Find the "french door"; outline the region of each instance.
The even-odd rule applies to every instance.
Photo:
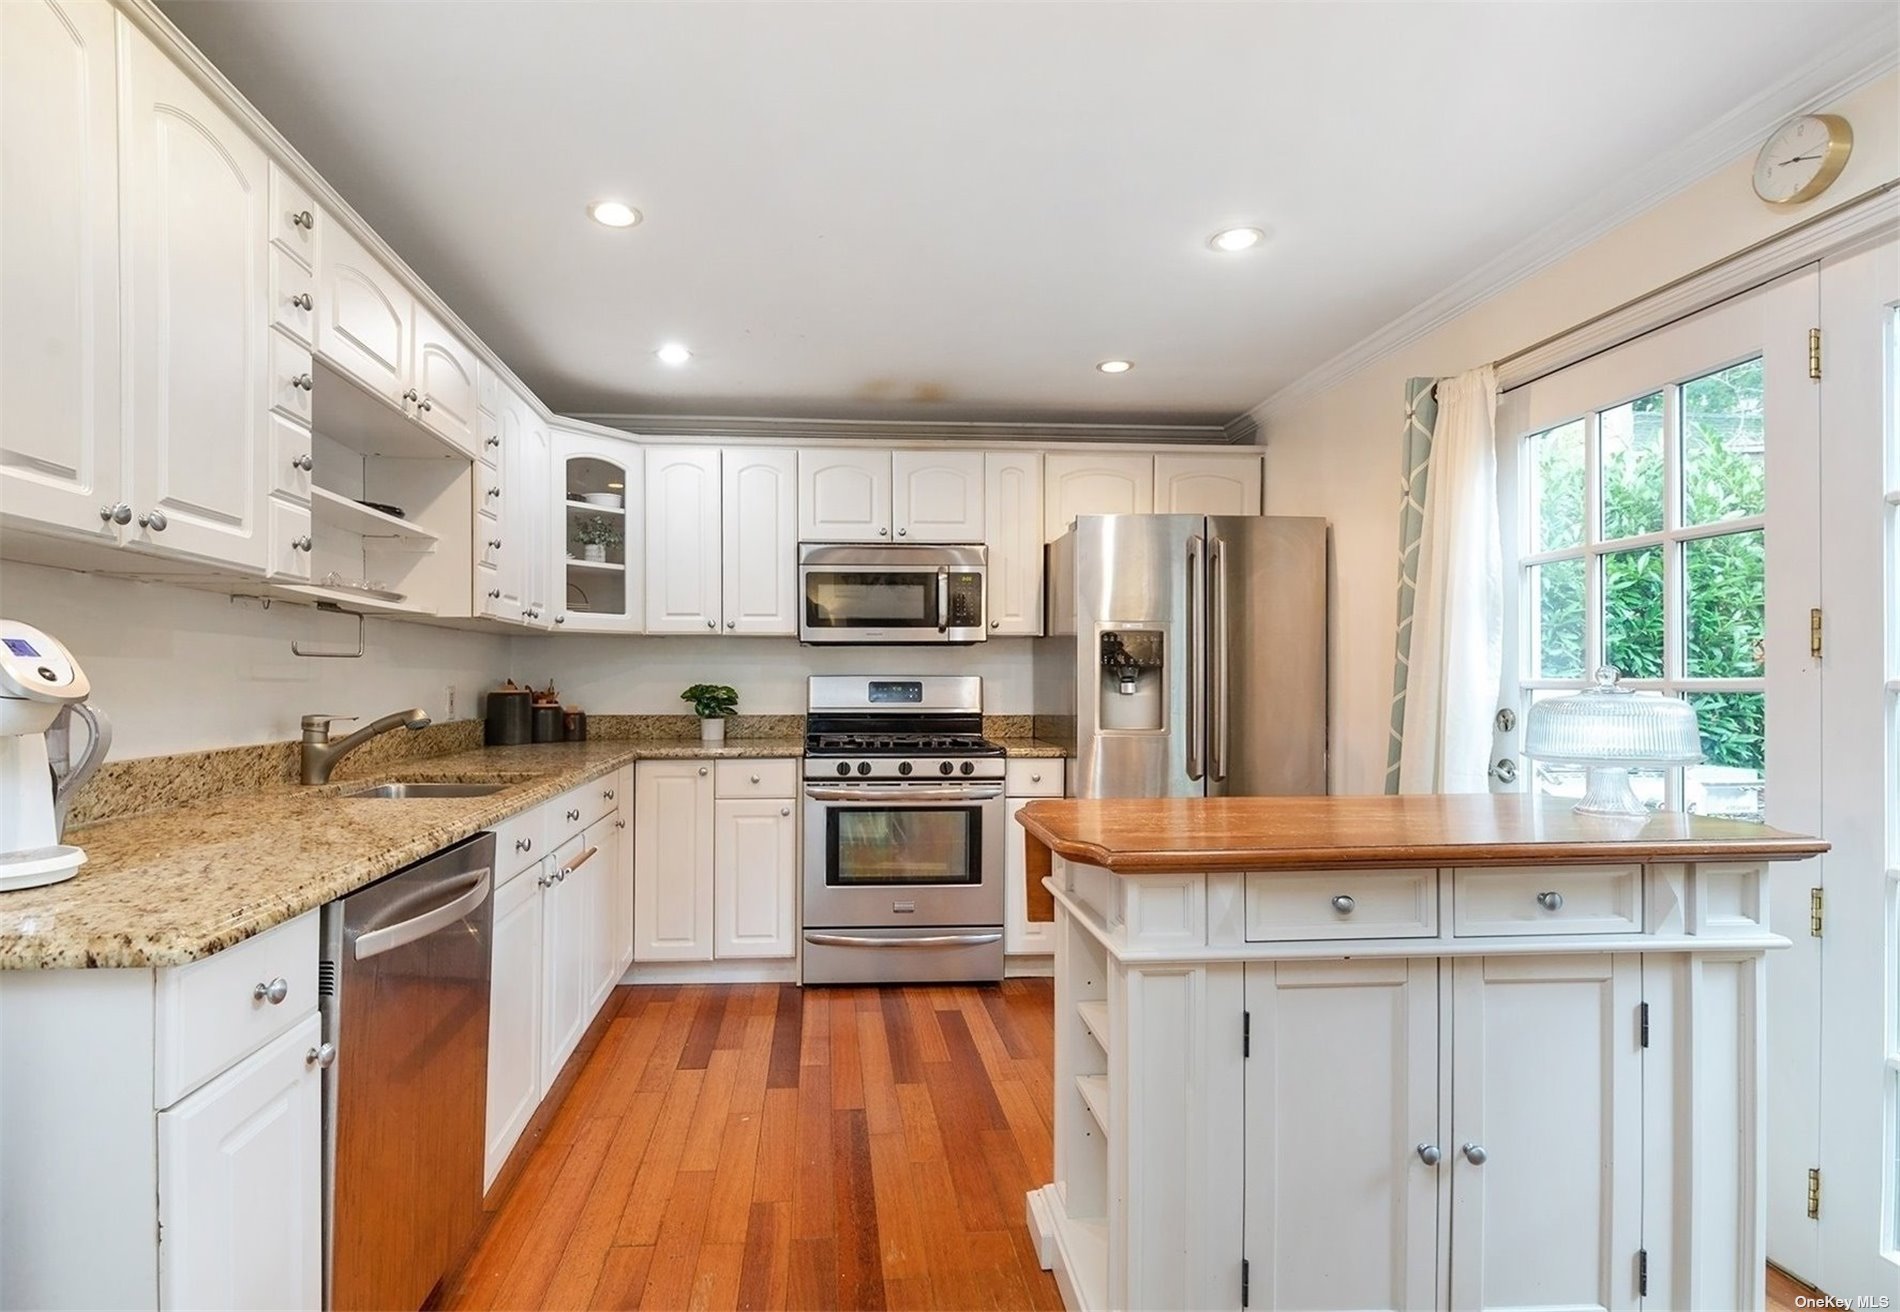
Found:
[[[1507,563],[1505,704],[1517,714],[1500,718],[1495,769],[1531,791],[1560,799],[1582,796],[1580,771],[1521,758],[1522,714],[1535,702],[1585,688],[1598,666],[1614,666],[1629,687],[1689,699],[1702,726],[1704,763],[1684,770],[1637,772],[1635,790],[1652,808],[1687,809],[1824,835],[1821,663],[1810,647],[1810,611],[1822,603],[1820,384],[1810,377],[1810,330],[1819,323],[1820,274],[1812,266],[1504,394],[1498,410],[1499,462]],[[1820,1143],[1821,952],[1810,930],[1810,888],[1821,884],[1826,858],[1774,870],[1771,924],[1794,945],[1769,961],[1767,1194],[1770,1257],[1796,1273],[1814,1278],[1819,1228],[1807,1215],[1807,1179]]]

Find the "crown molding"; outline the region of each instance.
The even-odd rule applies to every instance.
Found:
[[[1779,81],[1767,87],[1654,160],[1612,196],[1571,211],[1373,333],[1272,394],[1249,412],[1258,421],[1264,421],[1425,337],[1484,302],[1580,250],[1755,148],[1767,133],[1793,115],[1825,107],[1900,66],[1891,14],[1879,5],[1880,16]]]
[[[767,417],[581,413],[569,418],[639,437],[687,437],[729,440],[861,441],[883,443],[963,441],[977,443],[1187,445],[1247,445],[1254,429],[1245,416],[1225,424],[1177,425],[1113,423],[773,418]]]

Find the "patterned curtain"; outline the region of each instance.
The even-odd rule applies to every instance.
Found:
[[[1392,698],[1390,708],[1388,763],[1384,792],[1396,795],[1399,790],[1401,752],[1421,540],[1433,430],[1438,409],[1434,393],[1435,378],[1411,378],[1405,385],[1405,425],[1401,446],[1401,490],[1396,648]]]

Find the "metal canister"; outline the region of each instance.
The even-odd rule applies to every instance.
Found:
[[[563,734],[564,741],[578,742],[587,740],[587,719],[585,711],[571,707],[564,711]]]
[[[533,741],[531,717],[531,692],[509,683],[486,694],[484,743],[491,746],[523,745]]]
[[[563,709],[558,703],[537,703],[532,706],[532,741],[538,744],[563,741]]]

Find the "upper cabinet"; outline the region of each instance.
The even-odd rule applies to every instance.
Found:
[[[1045,510],[1043,531],[1046,539],[1051,541],[1067,532],[1077,515],[1149,513],[1154,509],[1154,457],[1097,452],[1079,453],[1048,453],[1044,463]]]
[[[985,534],[988,556],[986,603],[990,636],[1035,636],[1043,631],[1043,454],[1037,451],[990,451],[983,456]]]
[[[0,166],[0,320],[0,523],[83,534],[110,543],[118,542],[117,506],[123,501],[119,345],[119,230],[115,21],[112,7],[89,0],[0,3]]]
[[[554,436],[555,474],[559,504],[554,508],[556,531],[552,537],[560,558],[553,563],[564,584],[564,596],[556,601],[555,623],[563,630],[638,632],[643,622],[643,557],[644,466],[641,449],[630,442],[557,430]]]
[[[796,582],[798,453],[790,448],[672,447],[646,450],[646,631],[650,633],[721,633],[739,636],[790,635],[797,633]]]
[[[478,450],[477,419],[477,369],[475,355],[419,302],[414,307],[413,387],[417,395],[412,404],[417,418],[464,453],[473,454]]]
[[[646,630],[651,633],[718,632],[722,623],[721,510],[722,491],[720,450],[710,447],[647,448],[646,485],[648,546],[646,557]]]
[[[798,631],[797,532],[798,452],[789,448],[726,448],[722,453],[722,600],[725,631],[738,635],[792,635]]]
[[[888,542],[892,535],[892,453],[887,450],[847,448],[835,450],[806,449],[798,451],[799,487],[799,540],[816,542]]]
[[[962,544],[983,542],[985,531],[984,496],[985,466],[983,452],[900,450],[891,453],[892,485],[892,515],[895,537],[900,541]]]
[[[1161,513],[1190,513],[1212,515],[1259,515],[1262,511],[1262,463],[1257,448],[1241,453],[1157,455],[1155,459],[1155,509]]]

